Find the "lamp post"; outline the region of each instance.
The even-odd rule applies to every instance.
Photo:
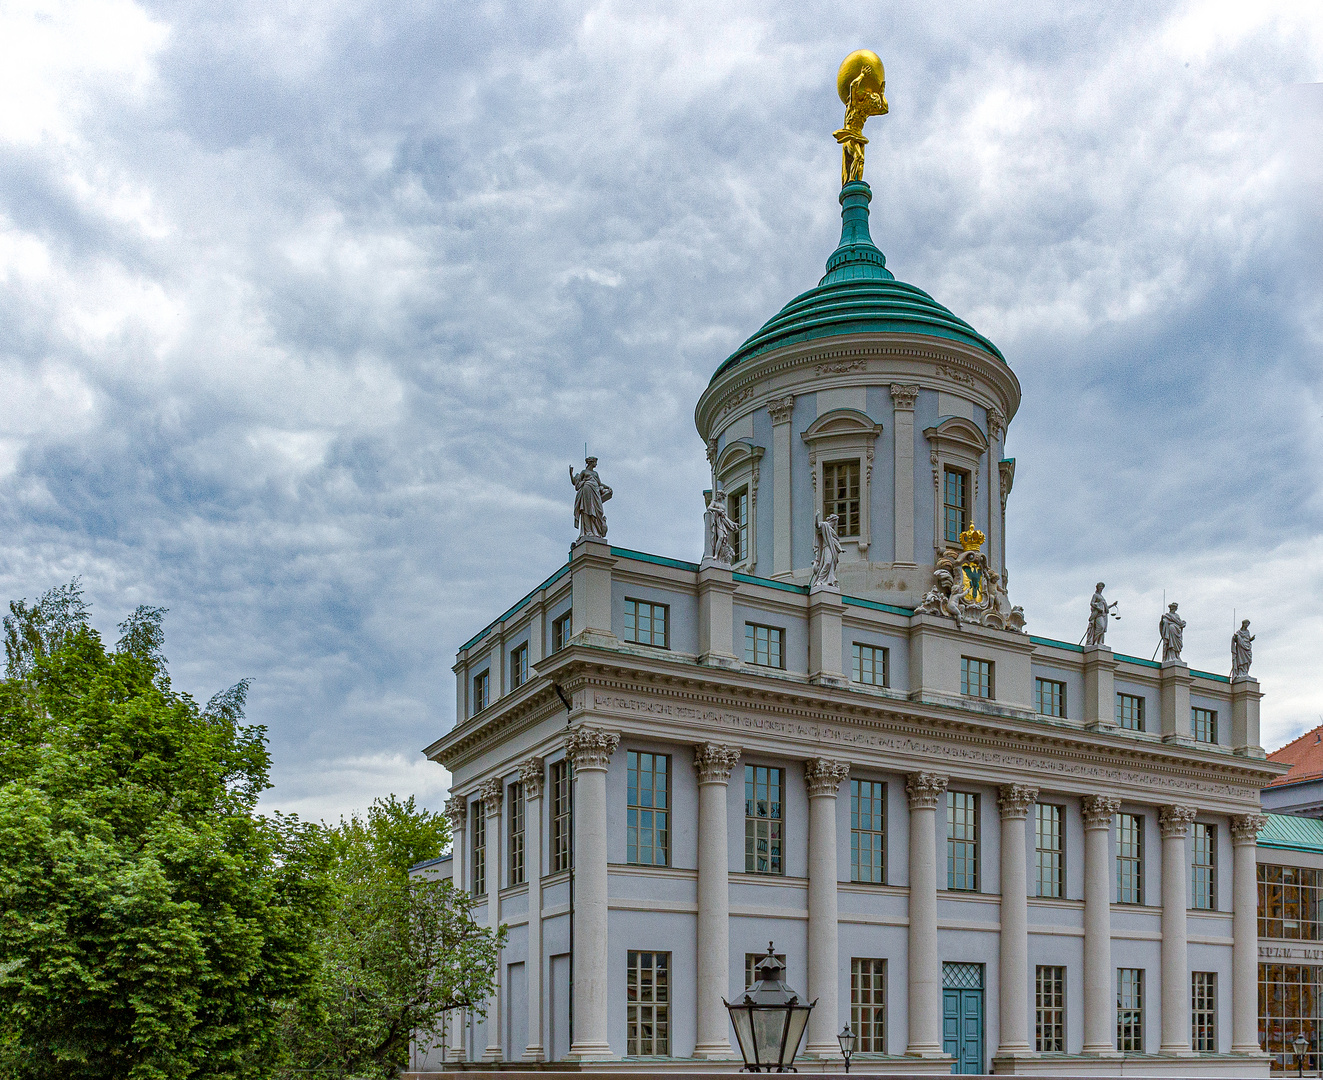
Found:
[[[848,1023],[847,1023],[837,1037],[845,1063],[845,1071],[848,1075],[850,1068],[850,1060],[855,1048],[856,1037]]]
[[[810,1012],[816,1003],[802,1004],[797,994],[783,981],[784,965],[776,956],[773,944],[769,942],[768,954],[755,966],[756,980],[736,1003],[723,1002],[728,1009],[745,1066],[742,1071],[759,1072],[794,1072],[793,1063],[805,1030]]]
[[[1304,1056],[1309,1044],[1307,1039],[1301,1031],[1294,1040],[1292,1044],[1297,1057],[1298,1069],[1298,1075],[1303,1078],[1303,1072]]]

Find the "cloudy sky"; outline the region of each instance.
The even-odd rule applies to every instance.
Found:
[[[589,444],[615,493],[609,521],[616,544],[696,559],[706,463],[691,420],[694,403],[718,363],[791,296],[814,284],[838,234],[835,67],[852,48],[873,47],[886,61],[891,114],[869,125],[874,234],[897,275],[924,288],[998,343],[1024,385],[1024,403],[1008,435],[1019,469],[1009,508],[1011,593],[1037,634],[1077,640],[1093,583],[1104,578],[1123,615],[1108,643],[1148,657],[1164,592],[1188,618],[1186,657],[1195,667],[1226,671],[1233,613],[1254,619],[1266,746],[1277,747],[1323,714],[1323,439],[1322,8],[1316,3],[758,3],[243,2],[11,1],[0,7],[0,597],[29,597],[80,574],[104,632],[139,602],[168,606],[167,649],[177,685],[201,697],[250,676],[250,718],[268,726],[275,764],[267,806],[332,817],[392,790],[439,807],[449,778],[418,751],[454,722],[453,650],[562,562],[573,535],[566,466]]]

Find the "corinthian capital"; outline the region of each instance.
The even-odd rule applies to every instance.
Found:
[[[1184,838],[1188,833],[1189,824],[1194,820],[1197,812],[1195,808],[1187,806],[1174,804],[1161,807],[1160,815],[1160,825],[1163,838]]]
[[[607,769],[612,755],[619,742],[619,733],[586,726],[573,728],[567,737],[567,751],[576,770],[593,769]]]
[[[500,813],[503,801],[504,787],[502,780],[498,778],[490,778],[480,786],[480,795],[486,815],[492,816]]]
[[[1029,785],[1011,784],[999,786],[998,804],[1002,818],[1008,820],[1025,819],[1031,806],[1038,800],[1038,789]]]
[[[1267,825],[1267,815],[1254,813],[1232,817],[1230,824],[1233,843],[1237,845],[1254,844],[1260,831]]]
[[[911,810],[922,809],[935,809],[938,802],[947,789],[948,777],[937,774],[920,772],[909,774],[906,781],[906,789]]]
[[[783,397],[770,399],[766,404],[773,424],[777,425],[789,422],[793,411],[794,395],[787,395]]]
[[[1110,828],[1112,820],[1120,808],[1121,801],[1118,797],[1103,795],[1088,795],[1082,799],[1082,815],[1086,829]]]
[[[525,799],[530,800],[540,798],[542,789],[544,774],[544,761],[542,757],[534,756],[521,763],[519,767],[519,773]]]
[[[698,784],[717,783],[728,783],[732,771],[740,756],[740,748],[709,742],[697,746],[694,753],[694,766],[698,774]]]
[[[464,826],[467,814],[467,798],[457,795],[451,795],[444,804],[445,813],[450,822],[453,829],[458,829]]]
[[[824,758],[817,758],[809,761],[806,766],[805,773],[810,797],[830,795],[836,797],[841,783],[849,776],[850,764]]]
[[[908,410],[913,410],[920,387],[916,384],[891,383],[890,391],[895,409]]]

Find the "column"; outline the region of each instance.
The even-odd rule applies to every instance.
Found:
[[[1162,988],[1161,1034],[1161,1053],[1190,1054],[1191,1004],[1187,949],[1187,854],[1186,841],[1190,824],[1197,813],[1192,806],[1168,805],[1161,808],[1162,860],[1161,972]]]
[[[1268,819],[1262,814],[1253,813],[1231,818],[1233,856],[1232,1053],[1262,1054],[1258,1036],[1258,908],[1256,838]]]
[[[498,931],[500,924],[500,894],[503,866],[502,843],[502,812],[504,797],[504,782],[499,778],[490,778],[480,787],[482,808],[486,816],[486,874],[488,921],[493,932]],[[481,1058],[485,1061],[500,1061],[503,1056],[501,1033],[501,1003],[504,961],[503,952],[498,951],[495,980],[492,995],[488,1001],[486,1021],[487,1046]]]
[[[729,777],[741,754],[738,748],[707,742],[695,748],[694,766],[698,775],[698,802],[696,1040],[693,1057],[703,1059],[729,1059],[735,1057],[728,1037],[729,1019],[722,1000],[730,993],[728,810],[727,799]]]
[[[1000,1036],[999,1056],[1030,1054],[1028,1006],[1031,983],[1028,970],[1026,820],[1030,809],[1038,797],[1037,789],[1029,786],[1014,784],[999,787],[998,804],[1001,816],[1000,986],[999,990]]]
[[[466,871],[467,837],[466,829],[467,809],[467,797],[453,794],[447,799],[444,809],[452,827],[452,884],[459,893],[466,894],[470,891]],[[450,1014],[450,1033],[447,1048],[448,1060],[461,1062],[465,1057],[465,1010],[452,1010]]]
[[[567,738],[567,749],[574,771],[574,894],[575,943],[573,957],[573,1016],[574,1040],[568,1055],[573,1059],[608,1059],[613,1057],[608,1038],[608,897],[606,776],[610,761],[619,740],[619,733],[582,726],[572,729]]]
[[[943,1055],[941,963],[938,956],[936,914],[937,891],[936,808],[947,788],[947,777],[929,773],[914,773],[907,777],[906,787],[910,806],[908,934],[908,1012],[909,1037],[906,1055],[935,1058]]]
[[[1084,1027],[1083,1052],[1102,1055],[1115,1054],[1115,1002],[1112,995],[1113,977],[1111,965],[1110,916],[1112,866],[1109,841],[1112,822],[1120,807],[1120,798],[1091,794],[1082,800],[1085,842],[1084,921]]]
[[[915,481],[914,458],[914,405],[919,389],[918,384],[891,384],[890,389],[894,407],[894,482],[893,487],[894,509],[894,563],[914,564],[914,485]]]
[[[791,528],[791,423],[794,399],[792,394],[782,398],[769,400],[767,405],[773,428],[773,496],[774,506],[773,539],[773,577],[789,574],[792,569]]]
[[[543,831],[542,820],[542,792],[545,770],[542,757],[533,757],[520,764],[519,771],[525,802],[525,876],[528,887],[527,899],[528,921],[527,937],[528,951],[526,964],[528,1043],[523,1055],[525,1061],[540,1061],[545,1059],[542,1037],[543,1029],[541,1012],[543,975],[542,912],[541,888]]]
[[[837,1059],[841,1053],[836,1036],[845,1021],[838,1012],[839,965],[837,832],[836,823],[838,790],[850,771],[848,763],[817,757],[806,764],[805,775],[809,795],[808,881],[808,998],[819,1002],[810,1015],[805,1050],[807,1055]]]

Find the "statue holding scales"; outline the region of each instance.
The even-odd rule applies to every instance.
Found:
[[[885,74],[882,62],[875,52],[867,50],[857,50],[845,58],[838,71],[838,93],[846,108],[844,126],[833,134],[842,147],[842,186],[854,181],[862,181],[865,155],[864,148],[868,141],[863,134],[864,124],[870,116],[887,114],[889,108],[885,98]]]

